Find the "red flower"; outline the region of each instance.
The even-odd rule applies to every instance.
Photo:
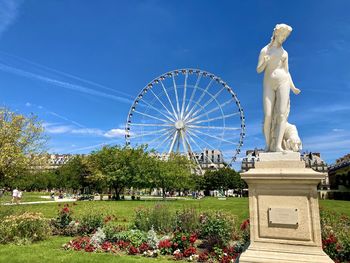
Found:
[[[249,219],[248,219],[244,221],[243,222],[240,227],[241,230],[246,230],[248,227],[250,223]]]
[[[167,240],[162,240],[159,242],[158,247],[159,249],[166,248],[171,248],[172,244],[172,242],[170,240],[166,239]]]
[[[130,246],[129,249],[128,253],[131,255],[136,255],[138,253],[138,249],[133,246]]]
[[[187,237],[186,236],[182,236],[181,239],[182,241],[186,241],[187,239]]]
[[[198,239],[197,238],[196,234],[192,234],[189,239],[190,243],[193,243],[191,244],[196,243],[194,242]]]
[[[125,249],[131,244],[128,242],[122,241],[118,241],[116,245],[121,249]]]
[[[196,254],[196,248],[191,246],[192,247],[190,247],[183,252],[185,253],[183,253],[185,257],[188,257],[194,254]]]
[[[149,245],[146,243],[142,243],[139,247],[139,251],[142,253],[150,249]]]
[[[199,253],[198,261],[201,262],[206,262],[208,259],[209,258],[208,253],[204,252],[200,254]]]
[[[176,243],[173,243],[174,248],[176,249],[178,246],[179,245],[175,242]]]
[[[103,243],[101,247],[103,251],[108,252],[106,251],[110,251],[112,247],[112,243],[111,243],[107,241]]]
[[[88,252],[92,252],[96,249],[95,248],[93,245],[89,244],[88,243],[85,247],[85,251]]]

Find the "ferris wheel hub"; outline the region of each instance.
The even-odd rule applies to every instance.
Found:
[[[175,127],[177,130],[181,130],[185,128],[185,124],[183,120],[177,120],[175,123]]]

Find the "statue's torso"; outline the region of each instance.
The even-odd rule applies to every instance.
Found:
[[[277,89],[280,85],[287,84],[285,83],[289,81],[289,74],[286,69],[284,65],[285,61],[286,60],[288,55],[286,51],[281,47],[277,48],[278,47],[267,47],[266,54],[266,55],[270,57],[270,59],[267,63],[267,65],[265,69],[264,80],[264,84]]]

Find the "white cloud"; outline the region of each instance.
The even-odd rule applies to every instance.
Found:
[[[44,123],[43,125],[47,133],[56,134],[71,134],[80,135],[95,136],[109,138],[120,138],[124,137],[125,133],[124,129],[121,129],[117,128],[106,131],[96,128],[77,128],[70,125],[63,125],[56,123]]]
[[[105,134],[104,132],[104,137],[110,138],[123,137],[124,137],[125,133],[125,130],[123,129],[115,128],[117,129],[112,129],[108,131]]]
[[[60,134],[69,133],[71,131],[71,127],[66,125],[53,125],[49,124],[51,125],[43,125],[45,129],[46,132],[52,134]]]
[[[341,129],[335,128],[331,131],[336,132],[341,132],[345,130],[343,129]]]
[[[103,135],[103,131],[101,129],[91,128],[82,128],[78,129],[72,129],[70,132],[73,134],[77,134],[92,135],[96,135],[100,136]]]
[[[20,1],[14,0],[0,0],[0,36],[7,30],[10,25],[14,23],[16,19],[18,14],[18,10],[20,5]]]
[[[29,102],[28,101],[25,105],[25,106],[30,107],[33,105]]]

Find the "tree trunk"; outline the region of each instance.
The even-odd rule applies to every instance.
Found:
[[[162,191],[163,199],[167,198],[166,197],[166,191],[164,187],[163,186]]]
[[[115,188],[115,198],[116,200],[120,200],[120,193],[122,189],[122,188],[115,187],[114,190]]]

